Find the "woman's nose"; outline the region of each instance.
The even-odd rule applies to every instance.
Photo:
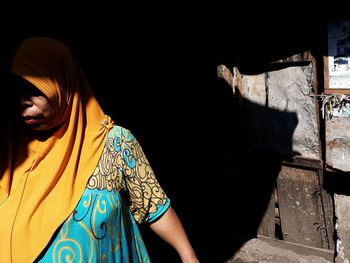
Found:
[[[33,104],[32,100],[31,100],[30,96],[21,96],[20,99],[20,104],[21,108],[27,108],[32,106]]]

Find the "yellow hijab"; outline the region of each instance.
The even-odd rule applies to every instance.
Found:
[[[105,115],[93,95],[81,68],[76,59],[68,48],[59,41],[49,38],[30,38],[22,42],[13,60],[11,72],[27,80],[35,86],[46,95],[50,103],[55,107],[57,114],[55,126],[50,135],[44,139],[31,137],[25,135],[7,139],[8,144],[6,150],[7,160],[1,159],[2,167],[0,177],[0,262],[33,262],[48,243],[54,232],[74,210],[84,191],[89,178],[93,172],[102,153],[109,129],[114,125],[111,119]]]

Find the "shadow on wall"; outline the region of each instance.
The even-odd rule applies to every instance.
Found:
[[[292,152],[292,145],[291,138],[298,122],[296,113],[280,111],[262,106],[245,99],[239,101],[232,93],[231,87],[219,78],[212,83],[207,100],[213,103],[205,113],[211,112],[216,114],[209,117],[199,117],[200,125],[190,125],[192,134],[196,137],[196,142],[192,143],[191,160],[186,161],[186,157],[182,157],[181,167],[175,171],[168,170],[166,174],[160,173],[162,180],[174,198],[173,203],[174,208],[179,214],[184,226],[201,262],[224,262],[233,256],[236,251],[249,239],[256,237],[258,228],[271,197],[281,165],[280,157],[275,154],[268,154],[262,150],[264,142],[268,141],[270,145],[277,145],[285,152]],[[147,245],[153,262],[181,262],[174,251],[146,228],[142,227]],[[154,162],[156,171],[169,169],[169,161],[158,161]],[[182,154],[180,150],[173,154]]]

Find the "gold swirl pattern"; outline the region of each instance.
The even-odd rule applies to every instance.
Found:
[[[44,263],[72,263],[80,262],[84,263],[103,262],[150,262],[148,254],[135,221],[132,216],[127,204],[119,193],[109,192],[105,189],[101,190],[94,189],[94,190],[87,189],[84,194],[75,211],[65,222],[53,240],[52,244],[48,247],[43,257],[37,262]]]
[[[138,142],[129,131],[119,126],[114,126],[109,133],[103,152],[97,166],[89,180],[87,187],[75,210],[53,237],[50,243],[36,262],[44,263],[53,262],[61,263],[86,262],[151,262],[136,223],[140,223],[153,220],[162,214],[169,205],[169,200],[159,184]]]
[[[106,146],[96,168],[87,185],[88,189],[106,189],[109,191],[119,192],[121,190],[127,191],[130,203],[130,209],[136,221],[141,223],[149,220],[149,215],[157,213],[159,206],[163,206],[167,203],[168,199],[165,193],[158,182],[150,165],[139,143],[130,131],[119,126],[114,126],[110,132],[107,139]]]
[[[69,230],[69,224],[67,224],[65,233],[61,228],[60,234],[61,236],[58,242],[56,242],[53,248],[53,255],[52,262],[54,263],[58,262],[59,263],[65,262],[69,263],[74,262],[82,262],[82,249],[79,243],[79,242],[74,239],[70,238],[67,237]]]
[[[144,249],[145,246],[142,238],[136,234],[135,235],[134,237],[136,241],[136,245],[138,254],[138,258],[140,262],[149,263],[150,263],[150,259],[147,255],[147,251],[145,250]]]
[[[122,160],[121,159],[121,154],[114,150],[113,142],[113,138],[108,137],[107,142],[97,166],[94,171],[88,182],[87,188],[92,189],[97,189],[101,190],[106,189],[109,191],[119,192],[123,188],[122,175],[121,168],[120,170]]]

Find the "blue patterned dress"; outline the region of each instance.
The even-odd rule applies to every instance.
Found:
[[[42,263],[51,262],[80,262],[84,263],[93,262],[151,262],[136,223],[151,222],[163,214],[170,205],[170,201],[160,186],[139,144],[130,131],[119,126],[114,126],[109,133],[103,153],[82,197],[75,210],[57,231],[52,240],[37,261]]]

